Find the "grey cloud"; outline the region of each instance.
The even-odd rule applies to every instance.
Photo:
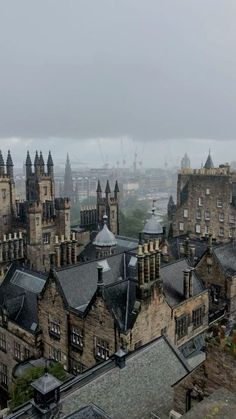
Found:
[[[1,11],[0,18],[0,138],[9,137],[39,138],[56,137],[83,139],[101,137],[118,137],[127,135],[139,140],[147,139],[152,140],[175,138],[197,138],[234,139],[236,130],[235,106],[236,88],[236,60],[235,55],[236,31],[235,24],[236,4],[234,0],[223,1],[219,0],[118,0],[86,0],[44,0],[43,2],[0,0]]]

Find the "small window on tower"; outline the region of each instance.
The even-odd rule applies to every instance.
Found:
[[[7,216],[5,215],[3,215],[3,225],[7,225]]]
[[[184,209],[184,213],[183,214],[184,218],[188,218],[188,209]]]
[[[116,211],[112,210],[112,219],[116,218],[115,217],[115,212]]]
[[[6,199],[6,189],[2,189],[2,198],[5,199]]]
[[[66,213],[66,221],[69,221],[69,215],[70,214]]]
[[[44,196],[47,196],[47,186],[44,186],[43,188],[44,192]]]
[[[39,217],[36,217],[36,226],[39,226],[40,221]]]

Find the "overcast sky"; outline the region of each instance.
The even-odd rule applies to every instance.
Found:
[[[197,166],[205,159],[209,146],[217,163],[236,158],[236,5],[236,0],[0,0],[0,147],[5,151],[11,145],[13,157],[18,160],[24,155],[26,148],[48,150],[49,146],[57,159],[64,159],[67,148],[73,159],[87,164],[100,165],[106,159],[113,162],[122,160],[122,155],[126,154],[126,161],[132,161],[135,150],[146,165],[163,165],[166,159],[174,165],[186,149]]]

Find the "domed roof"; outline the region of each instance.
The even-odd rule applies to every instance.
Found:
[[[163,234],[163,229],[155,214],[155,207],[153,207],[152,210],[152,214],[150,218],[151,219],[148,219],[144,227],[143,232],[144,234],[148,234],[153,235]]]
[[[94,241],[93,240],[93,244],[99,247],[109,247],[114,246],[118,243],[117,242],[114,235],[108,228],[106,223],[108,217],[105,215],[103,218],[104,221],[104,225],[102,229],[97,235]]]

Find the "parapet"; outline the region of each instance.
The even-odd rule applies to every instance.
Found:
[[[182,175],[192,175],[217,176],[221,175],[220,176],[224,175],[226,176],[230,175],[231,171],[230,170],[230,165],[226,164],[227,165],[221,165],[217,168],[209,168],[211,169],[203,168],[199,169],[185,168],[181,169],[178,173]]]
[[[40,202],[30,202],[28,206],[28,213],[34,214],[37,213],[42,213],[43,210],[42,205]]]
[[[68,198],[56,198],[55,201],[55,209],[58,210],[65,210],[70,209],[70,199]]]

